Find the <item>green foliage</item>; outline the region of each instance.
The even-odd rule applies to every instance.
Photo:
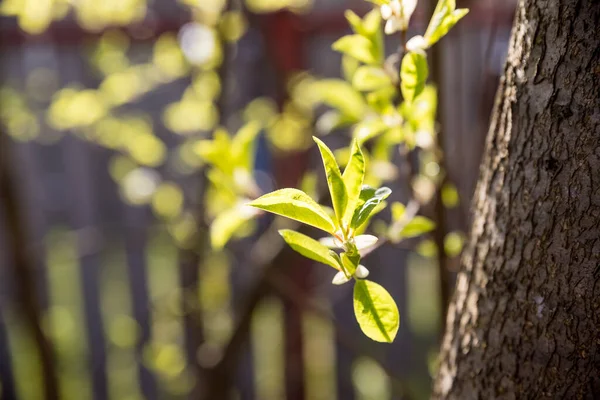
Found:
[[[456,9],[455,0],[439,0],[425,34],[425,39],[430,47],[447,34],[450,29],[463,17],[468,13],[468,9]]]
[[[347,192],[348,198],[347,206],[342,218],[343,225],[346,226],[351,222],[352,217],[360,202],[361,187],[364,180],[365,170],[365,159],[358,141],[354,140],[352,144],[350,160],[345,169],[342,178]]]
[[[400,75],[401,81],[401,89],[403,97],[407,102],[411,102],[423,91],[429,73],[426,56],[420,52],[408,52],[403,58],[401,65]]]
[[[390,86],[392,83],[391,79],[383,69],[372,66],[362,66],[357,69],[352,78],[352,84],[357,90],[364,91],[372,91]]]
[[[358,207],[356,209],[352,218],[351,227],[355,229],[359,228],[363,224],[367,221],[371,214],[379,204],[387,198],[391,194],[391,190],[387,186],[376,190],[370,187],[366,186],[361,191]]]
[[[331,250],[317,241],[305,235],[295,231],[289,230],[280,230],[279,233],[283,238],[284,240],[292,249],[306,257],[313,260],[330,266],[338,270],[341,269],[339,262],[336,258],[331,255]]]
[[[345,184],[338,165],[332,152],[322,141],[315,137],[314,139],[318,146],[321,154],[326,174],[327,181],[336,217],[336,225],[341,227],[341,218],[344,214],[348,200],[348,196]]]
[[[397,306],[390,294],[381,286],[374,282],[366,280],[357,280],[354,287],[354,310],[356,318],[365,335],[375,341],[391,343],[395,339],[399,326],[399,322],[400,318]]]
[[[263,210],[289,218],[323,230],[329,233],[335,232],[335,224],[323,208],[305,193],[297,189],[281,189],[271,193],[262,196],[249,203],[249,205]]]
[[[362,18],[349,10],[345,14],[353,33],[337,40],[332,48],[342,54],[342,79],[317,79],[303,72],[289,80],[289,98],[280,111],[273,99],[254,99],[240,114],[244,121],[238,132],[228,131],[219,116],[217,101],[223,90],[217,68],[223,60],[223,43],[236,43],[247,29],[247,20],[239,9],[225,10],[222,3],[181,0],[183,4],[200,8],[198,25],[204,27],[209,50],[204,60],[189,60],[171,32],[160,36],[147,63],[132,65],[127,57],[127,37],[112,30],[103,35],[90,59],[103,80],[98,89],[62,88],[49,101],[45,117],[51,128],[75,131],[78,136],[119,152],[111,166],[111,174],[123,187],[123,194],[134,192],[126,186],[139,183],[154,188],[141,198],[125,197],[137,205],[150,204],[180,246],[190,246],[200,221],[184,205],[183,190],[172,181],[163,181],[155,167],[171,164],[189,174],[204,169],[208,184],[205,191],[206,219],[210,224],[210,239],[213,249],[220,250],[233,238],[253,234],[253,219],[264,211],[286,217],[325,231],[329,235],[319,241],[292,230],[280,230],[281,237],[295,252],[337,270],[332,282],[337,285],[354,281],[354,307],[358,324],[368,337],[381,342],[393,342],[399,323],[398,309],[388,292],[378,284],[365,280],[370,271],[361,263],[363,257],[385,242],[394,243],[430,232],[436,225],[429,219],[409,213],[402,203],[392,202],[392,222],[388,225],[375,216],[384,209],[391,190],[383,185],[401,176],[393,156],[417,149],[421,167],[434,166],[410,179],[414,200],[425,204],[442,180],[436,138],[437,91],[427,83],[428,73],[426,50],[440,40],[467,13],[466,9],[456,9],[455,0],[439,0],[425,34],[400,44],[401,62],[384,53],[384,32],[406,31],[415,2],[404,1],[392,4],[389,0],[370,0],[375,7]],[[333,209],[318,203],[317,176],[313,171],[305,173],[300,189],[287,188],[263,194],[255,181],[254,170],[257,139],[262,132],[274,151],[294,151],[308,149],[311,144],[306,132],[312,128],[315,109],[320,104],[329,108],[315,123],[320,134],[347,127],[354,137],[350,145],[331,151],[320,139],[314,138],[321,156]],[[162,113],[163,124],[185,142],[174,154],[180,158],[172,160],[165,143],[154,133],[150,119],[119,115],[119,108],[158,87],[189,75],[192,82],[179,100],[166,106]],[[21,141],[41,136],[41,123],[24,97],[3,88],[0,95],[9,106],[0,116],[11,136]],[[74,3],[61,9],[65,13],[72,9],[84,27],[99,30],[106,26],[125,25],[143,19],[145,7],[133,7],[138,0],[127,0],[122,14],[83,20],[82,7]],[[22,29],[36,34],[62,15],[54,6],[35,15],[12,0],[12,6],[3,8],[0,13],[16,16]],[[260,0],[244,0],[250,11],[267,12],[284,7],[301,8],[302,0],[284,0],[270,6]],[[465,238],[455,231],[445,236],[445,252],[451,256],[459,255]],[[458,193],[453,185],[445,185],[441,196],[446,207],[458,205]],[[416,250],[430,256],[437,251],[433,242],[424,239]],[[102,10],[95,6],[87,11],[95,15]],[[369,228],[378,235],[365,234]]]

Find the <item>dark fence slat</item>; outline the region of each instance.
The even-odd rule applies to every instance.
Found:
[[[69,183],[70,193],[70,213],[71,225],[77,232],[77,244],[80,267],[81,288],[83,295],[83,305],[85,316],[85,326],[88,340],[93,397],[96,400],[103,400],[108,398],[108,390],[106,368],[106,346],[105,333],[101,309],[99,282],[99,271],[102,266],[98,243],[100,239],[97,227],[95,196],[96,191],[93,169],[93,152],[91,146],[75,138],[68,136],[64,140],[63,152],[67,179]]]
[[[11,364],[11,356],[5,324],[4,322],[2,310],[2,305],[0,305],[0,398],[4,400],[16,400],[17,397],[14,377]]]
[[[153,400],[158,398],[156,379],[153,374],[143,363],[143,355],[144,347],[151,341],[151,305],[148,284],[148,278],[146,260],[146,254],[147,238],[146,233],[148,220],[146,208],[126,206],[123,209],[126,223],[125,236],[127,259],[127,266],[129,278],[129,288],[131,296],[133,316],[137,322],[140,330],[136,350],[136,357],[138,361],[139,384],[142,393],[147,400]]]

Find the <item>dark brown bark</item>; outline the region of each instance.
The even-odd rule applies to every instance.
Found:
[[[519,3],[505,71],[498,92],[480,177],[473,202],[474,214],[471,236],[447,319],[447,329],[441,352],[441,363],[434,389],[434,397],[451,399],[532,398],[600,398],[600,386],[600,28],[600,2],[592,0],[524,0]]]

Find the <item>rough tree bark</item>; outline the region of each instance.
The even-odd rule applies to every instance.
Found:
[[[465,253],[447,320],[447,328],[441,351],[441,363],[434,387],[434,397],[447,399],[540,398],[600,398],[600,2],[595,0],[524,0],[519,3],[507,61],[497,97],[479,180],[473,203],[474,217],[470,241]]]

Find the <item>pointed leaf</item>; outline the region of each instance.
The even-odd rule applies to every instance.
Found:
[[[356,319],[365,335],[375,341],[392,343],[397,333],[399,325],[399,313],[395,302],[389,293],[381,286],[374,282],[366,280],[357,280],[354,287],[354,308]]]
[[[357,140],[354,140],[352,144],[351,156],[343,174],[343,179],[347,192],[348,199],[345,212],[343,216],[343,222],[347,225],[350,223],[356,209],[360,200],[360,195],[365,173],[365,159],[359,144]]]
[[[350,83],[340,79],[322,79],[314,84],[316,95],[323,103],[337,109],[345,116],[355,121],[361,120],[367,111],[367,106],[362,95],[352,87]]]
[[[426,31],[424,36],[429,46],[431,46],[441,39],[458,21],[468,13],[469,9],[455,9],[456,5],[454,0],[439,0]]]
[[[313,137],[319,148],[321,155],[327,179],[327,181],[337,221],[341,221],[345,211],[348,198],[345,185],[338,165],[332,152],[320,139]]]
[[[330,254],[330,250],[319,242],[301,233],[291,230],[279,230],[279,233],[285,241],[292,249],[306,257],[313,260],[330,266],[340,271],[340,266],[336,260]]]
[[[362,66],[357,69],[353,76],[352,84],[357,90],[364,91],[372,91],[392,85],[392,82],[389,76],[383,69],[373,66]]]
[[[219,250],[223,248],[237,230],[245,223],[256,215],[256,211],[245,204],[240,204],[219,214],[211,224],[210,227],[210,233],[211,245],[214,249]]]
[[[232,141],[231,152],[236,167],[241,167],[249,171],[252,171],[254,167],[255,147],[255,140],[261,129],[261,125],[256,121],[251,121],[239,129]]]
[[[301,222],[318,228],[330,233],[335,232],[335,225],[324,209],[305,193],[296,189],[287,188],[275,191],[265,195],[249,203],[251,206]]]
[[[371,42],[366,38],[357,34],[345,36],[337,40],[332,46],[333,50],[341,52],[367,64],[373,64],[377,63],[376,53]]]
[[[355,229],[361,226],[365,222],[376,207],[391,194],[391,190],[387,187],[383,187],[376,190],[371,197],[366,200],[362,206],[357,209],[354,214],[351,223],[351,227]]]
[[[345,272],[349,275],[354,275],[355,271],[359,264],[360,260],[360,255],[356,254],[357,255],[349,255],[351,254],[344,252],[346,253],[341,253],[341,259]]]
[[[402,94],[405,100],[410,103],[422,92],[425,87],[425,83],[427,79],[429,71],[425,54],[420,52],[408,52],[403,58],[401,65],[400,75],[401,81],[401,88]]]
[[[435,228],[435,223],[431,220],[425,217],[421,216],[416,216],[409,222],[405,226],[400,233],[401,238],[408,238],[418,236],[431,231]]]

